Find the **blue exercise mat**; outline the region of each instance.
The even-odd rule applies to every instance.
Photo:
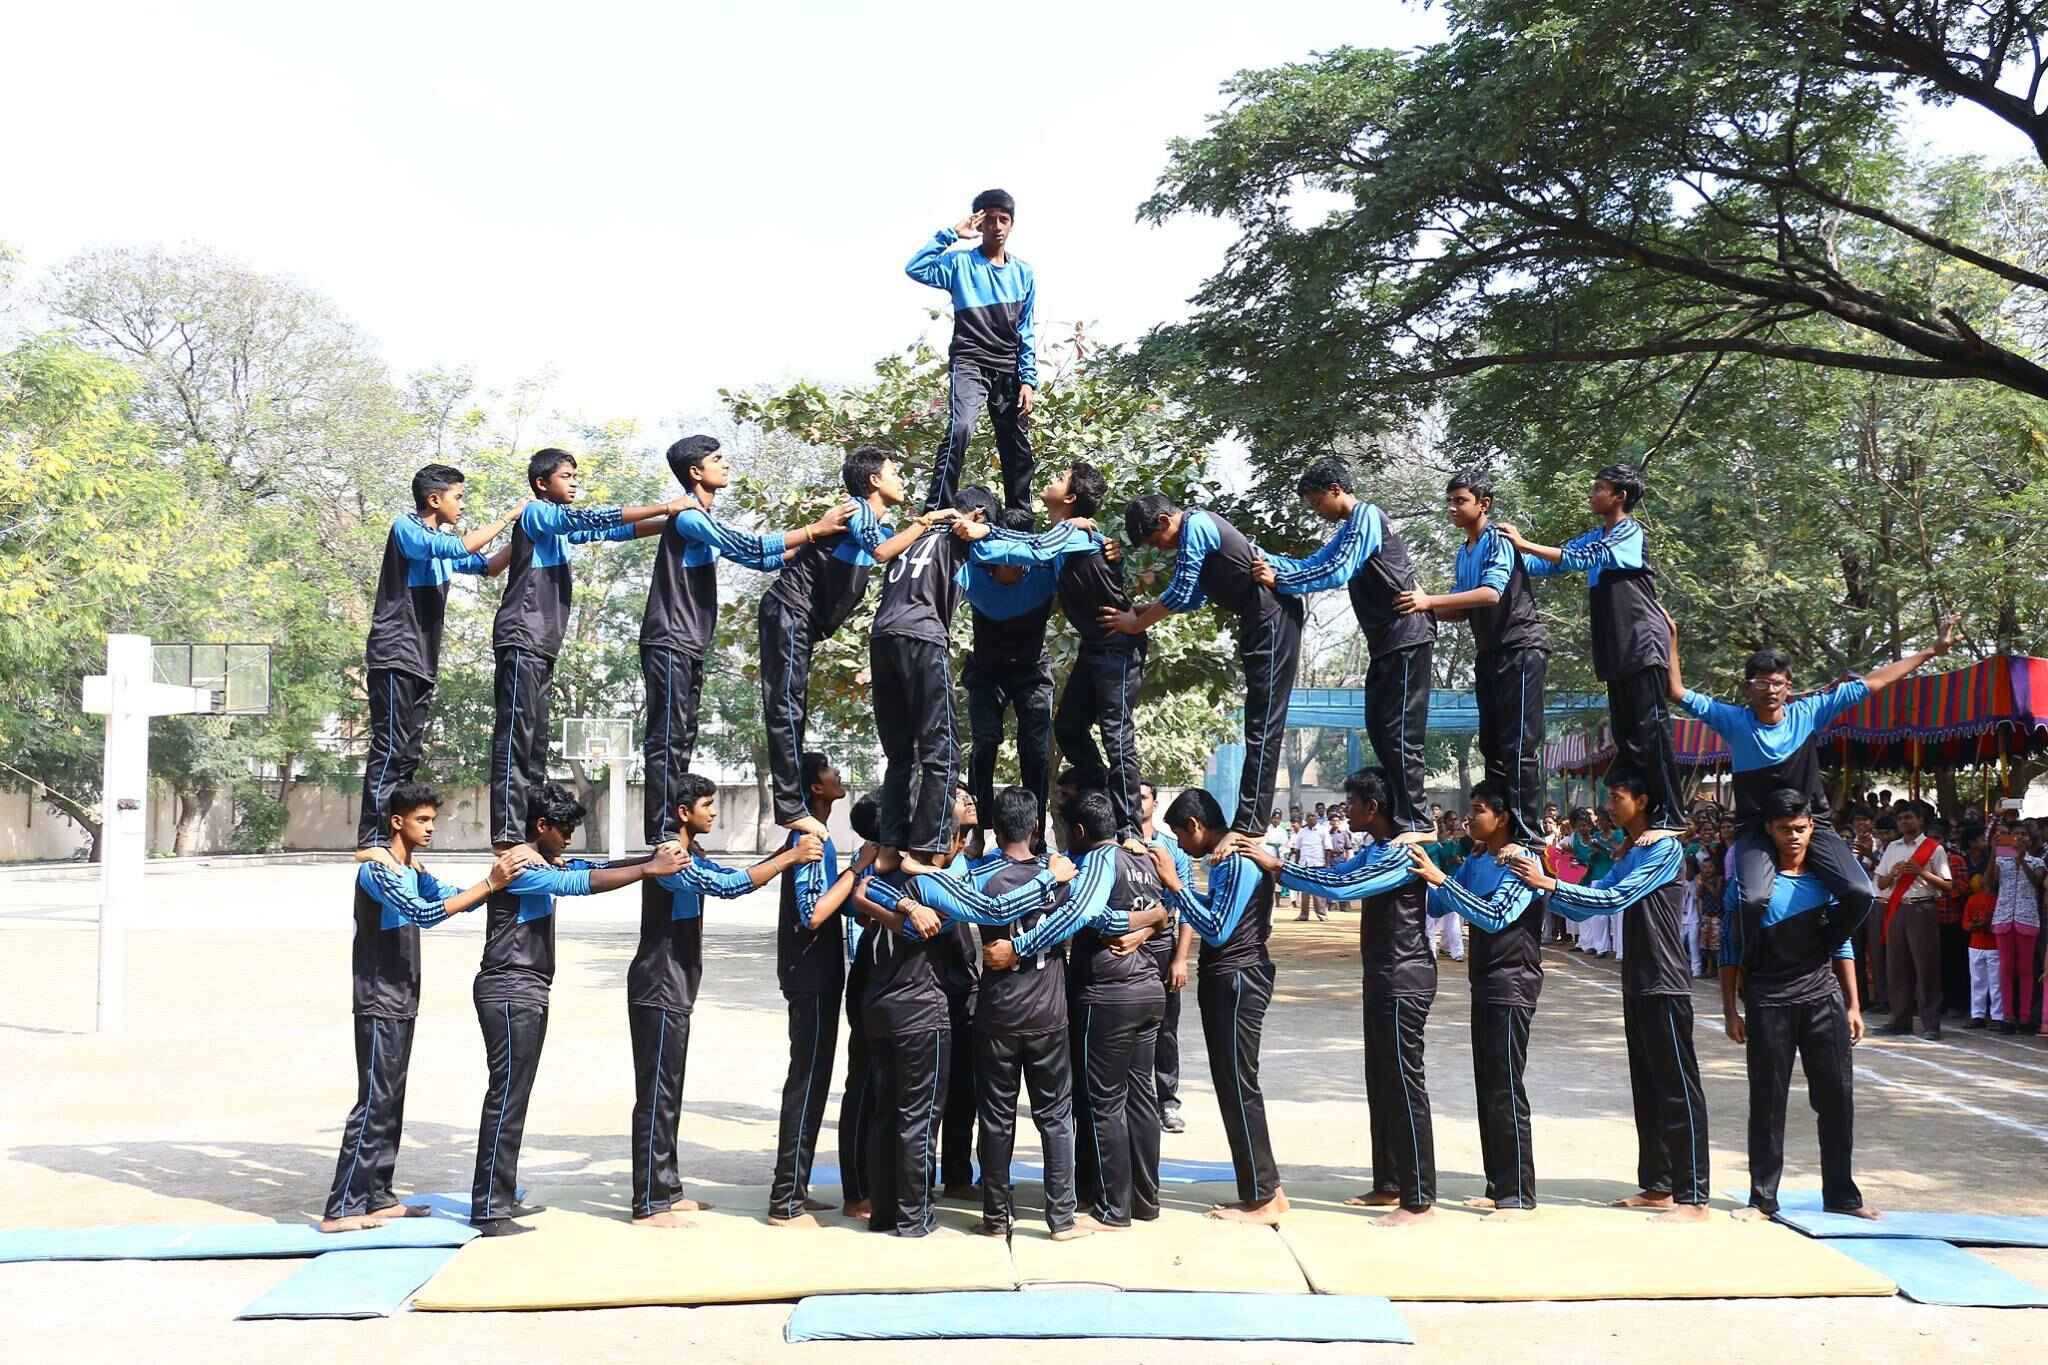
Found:
[[[197,1260],[316,1256],[340,1249],[359,1251],[394,1248],[455,1247],[478,1235],[475,1230],[445,1218],[393,1219],[373,1229],[326,1235],[310,1224],[249,1223],[204,1225],[174,1224],[0,1230],[0,1263],[66,1260]]]
[[[446,1264],[460,1248],[448,1247],[405,1248],[330,1251],[315,1258],[241,1311],[237,1320],[278,1319],[361,1319],[383,1317],[402,1309],[407,1299]]]
[[[472,1206],[471,1197],[467,1191],[411,1195],[403,1202],[429,1208],[434,1217],[466,1222],[470,1219]],[[524,1202],[529,1192],[525,1187],[515,1190],[515,1200]]]
[[[788,1342],[868,1340],[1138,1338],[1191,1340],[1414,1343],[1412,1333],[1387,1299],[1373,1296],[1145,1292],[999,1291],[812,1296],[800,1300],[785,1327]]]
[[[1777,1220],[1816,1238],[1915,1239],[1973,1245],[2048,1248],[2048,1217],[1897,1210],[1885,1209],[1881,1218],[1873,1220],[1822,1211],[1819,1192],[1802,1190],[1781,1196]]]
[[[1917,1303],[1944,1306],[2011,1308],[2048,1307],[2048,1291],[2013,1275],[1972,1253],[1942,1241],[1843,1237],[1827,1239],[1830,1247],[1895,1280],[1900,1293]]]

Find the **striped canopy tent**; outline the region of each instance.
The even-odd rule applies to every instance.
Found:
[[[1579,777],[1598,776],[1611,764],[1616,752],[1610,728],[1604,722],[1596,733],[1572,732],[1546,744],[1544,752],[1545,770]],[[1686,768],[1721,768],[1728,765],[1729,755],[1725,742],[1703,722],[1688,716],[1672,718],[1671,727],[1674,749],[1679,765]]]
[[[2005,758],[2048,750],[2048,659],[2019,656],[1995,656],[1956,670],[1912,677],[1840,715],[1823,732],[1819,757],[1826,766],[1918,771],[1996,763]],[[1604,724],[1596,735],[1573,733],[1545,745],[1546,769],[1579,777],[1602,773],[1615,755],[1611,735]],[[1674,752],[1682,768],[1722,768],[1729,763],[1727,744],[1701,720],[1680,715],[1671,721]]]
[[[2000,654],[1953,671],[1911,677],[1839,716],[1823,733],[1822,760],[1834,766],[1846,761],[1860,767],[1921,771],[1996,763],[2008,758],[2048,750],[2048,659]]]

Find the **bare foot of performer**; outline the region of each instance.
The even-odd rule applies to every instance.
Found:
[[[1267,1200],[1254,1204],[1239,1202],[1213,1207],[1207,1211],[1206,1217],[1227,1221],[1236,1221],[1278,1227],[1282,1217],[1291,1207],[1283,1190],[1276,1189],[1275,1193]]]

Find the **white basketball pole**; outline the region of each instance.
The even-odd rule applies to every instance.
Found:
[[[149,637],[123,634],[107,636],[107,673],[83,679],[84,711],[106,716],[99,851],[102,889],[99,918],[96,1029],[101,1032],[119,1031],[125,1015],[125,935],[127,923],[139,917],[144,903],[143,873],[147,852],[148,745],[150,716],[211,712],[213,693],[207,689],[156,684],[152,680],[152,651]]]
[[[608,858],[615,862],[625,858],[627,835],[627,762],[622,755],[608,760],[609,788],[608,809],[609,841]]]

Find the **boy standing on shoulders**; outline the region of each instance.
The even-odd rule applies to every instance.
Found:
[[[1008,509],[1029,509],[1032,462],[1028,420],[1036,399],[1037,371],[1034,272],[1028,264],[1007,254],[1007,242],[1014,222],[1015,202],[1005,190],[989,189],[974,198],[969,216],[950,229],[942,229],[907,262],[906,273],[918,282],[949,292],[954,308],[953,336],[949,350],[950,389],[947,440],[939,453],[925,506],[927,512],[952,506],[967,448],[985,405],[991,414]],[[954,243],[979,238],[972,250],[950,251]]]

